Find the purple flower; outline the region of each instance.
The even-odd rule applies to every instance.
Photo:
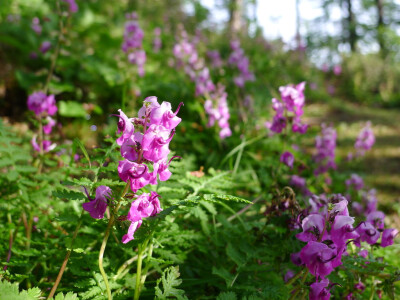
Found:
[[[246,81],[253,81],[254,79],[254,75],[249,69],[249,61],[247,57],[245,55],[243,50],[240,46],[240,41],[236,40],[231,42],[231,48],[233,51],[230,56],[228,60],[229,64],[234,65],[236,65],[237,68],[240,72],[240,74],[234,78],[234,82],[238,87],[243,88],[245,84]]]
[[[347,184],[345,185],[349,187],[353,185],[355,190],[357,190],[357,191],[362,189],[364,185],[363,179],[359,176],[356,174],[352,174],[349,180],[348,178],[345,183]]]
[[[104,216],[105,212],[107,208],[107,198],[111,198],[112,191],[108,186],[100,185],[96,190],[96,195],[95,199],[91,199],[88,194],[87,196],[90,201],[82,204],[83,209],[90,213],[91,217],[97,219],[102,219]]]
[[[293,270],[289,270],[285,273],[284,277],[284,281],[287,282],[292,278],[295,276],[295,272]]]
[[[32,20],[31,28],[35,31],[36,34],[40,35],[42,31],[42,26],[40,25],[40,21],[38,17],[34,17]]]
[[[132,119],[128,118],[125,114],[120,108],[119,110],[118,110],[120,114],[119,116],[117,115],[120,119],[118,123],[118,130],[117,134],[121,133],[122,131],[122,135],[117,139],[117,144],[120,146],[127,140],[130,138],[134,131],[134,126],[132,123]]]
[[[51,42],[47,41],[46,41],[42,42],[42,43],[39,50],[44,54],[52,47]]]
[[[144,35],[143,31],[140,27],[139,23],[137,21],[137,17],[136,13],[126,15],[128,20],[125,25],[124,40],[122,46],[123,51],[128,54],[128,61],[133,64],[136,64],[138,68],[138,73],[140,77],[144,77],[144,65],[146,61],[146,54],[142,47],[142,42]]]
[[[371,245],[376,243],[379,239],[380,235],[379,231],[369,222],[362,222],[357,229],[357,233],[361,236],[355,240],[355,244],[359,247],[360,247],[360,241],[364,241]]]
[[[142,223],[142,219],[147,217],[154,216],[162,211],[158,197],[159,195],[152,191],[151,194],[144,193],[137,197],[137,198],[131,205],[130,210],[126,219],[132,222],[128,230],[127,234],[123,236],[122,241],[124,244],[134,239],[134,234],[136,230],[140,227]]]
[[[223,63],[222,62],[222,58],[221,60],[220,53],[216,50],[212,51],[208,51],[207,54],[208,58],[211,60],[211,64],[213,68],[219,68],[221,67]]]
[[[281,155],[280,159],[280,163],[281,162],[290,167],[291,168],[293,168],[294,158],[293,154],[290,152],[286,151]]]
[[[210,127],[217,123],[221,130],[220,129],[219,135],[221,139],[231,136],[232,133],[230,129],[229,122],[230,116],[229,109],[227,103],[227,94],[225,91],[225,85],[218,84],[216,92],[210,95],[212,99],[208,99],[205,101],[204,108],[209,118],[207,126]]]
[[[358,283],[354,285],[354,287],[356,290],[360,290],[362,293],[365,289],[365,283],[364,285],[361,281],[359,282]]]
[[[127,234],[125,234],[122,238],[122,243],[124,243],[125,244],[134,239],[134,234],[139,227],[141,226],[142,222],[142,220],[138,220],[140,221],[132,222],[131,223],[128,230]]]
[[[359,251],[358,255],[361,257],[366,258],[368,257],[368,250],[364,250],[366,249]]]
[[[130,179],[130,184],[131,190],[135,193],[139,189],[145,186],[149,183],[150,178],[150,174],[148,173],[148,169],[147,165],[143,164],[139,164],[134,162],[130,162],[128,159],[123,161],[119,161],[118,172],[121,179],[126,182]]]
[[[292,175],[290,181],[290,185],[291,185],[298,188],[302,193],[303,194],[307,196],[311,196],[312,194],[309,190],[306,185],[306,179],[297,175]]]
[[[52,145],[51,141],[47,140],[43,140],[43,151],[44,153],[48,152],[52,150],[56,147],[56,144],[54,142]],[[33,145],[34,150],[37,150],[35,151],[40,152],[40,146],[37,142],[36,139],[36,135],[32,138],[31,143],[32,147]]]
[[[385,215],[383,212],[379,211],[374,211],[376,212],[372,212],[367,215],[366,221],[371,223],[374,227],[380,230],[383,230],[384,228],[384,221]]]
[[[47,96],[43,92],[39,91],[29,95],[27,102],[28,109],[32,111],[39,117],[42,113],[46,113],[51,116],[55,114],[58,111],[55,101],[54,95],[51,95]]]
[[[49,116],[46,117],[47,124],[43,126],[43,130],[45,134],[50,134],[55,124],[56,126],[56,121]]]
[[[382,234],[381,245],[381,247],[386,247],[391,245],[394,243],[394,239],[397,234],[398,234],[398,230],[396,229],[391,228],[389,229],[385,229]]]
[[[315,144],[318,152],[314,156],[314,160],[318,165],[314,172],[315,175],[318,175],[322,173],[326,172],[330,169],[336,169],[335,158],[336,140],[337,136],[336,131],[333,127],[328,127],[324,124],[321,125],[322,128],[321,135],[317,136],[315,140]]]
[[[329,300],[330,298],[330,291],[327,289],[326,288],[329,284],[329,280],[327,279],[323,279],[319,282],[314,282],[310,287],[309,300]]]
[[[150,116],[150,123],[156,125],[161,125],[170,131],[174,129],[181,122],[181,118],[177,117],[180,108],[183,104],[182,101],[179,105],[176,111],[172,112],[171,104],[168,102],[163,101],[161,105],[152,109]]]
[[[335,250],[330,248],[325,244],[318,242],[313,241],[309,241],[306,246],[302,249],[300,253],[300,257],[307,267],[309,269],[310,273],[317,277],[321,277],[323,278],[328,275],[333,271],[332,261],[336,258],[337,254]]]
[[[138,159],[139,153],[141,146],[140,146],[142,142],[143,136],[140,132],[136,132],[130,136],[127,140],[125,140],[121,146],[121,156],[131,161],[135,161]]]
[[[352,225],[354,222],[354,218],[348,216],[338,215],[337,215],[334,220],[332,227],[330,231],[331,240],[333,241],[338,248],[343,248],[346,244],[347,240],[352,239],[359,237],[359,236],[354,230]]]
[[[153,40],[153,52],[158,53],[162,46],[162,41],[160,37],[161,33],[161,28],[158,27],[154,29],[154,36],[155,36]]]
[[[68,4],[69,6],[69,12],[74,13],[76,13],[78,10],[78,6],[75,1],[76,0],[61,0],[64,2]]]
[[[291,85],[283,86],[279,88],[280,94],[281,92],[281,97],[286,109],[291,112],[294,112],[296,116],[300,116],[304,113],[302,109],[305,103],[304,88],[305,90],[305,82],[302,82],[295,86],[295,87]]]
[[[292,262],[296,265],[299,266],[300,266],[304,264],[300,256],[300,252],[296,252],[298,253],[292,253],[290,257]]]
[[[333,73],[337,76],[341,74],[342,72],[342,67],[339,65],[335,65],[333,68]]]
[[[152,124],[147,130],[143,137],[142,145],[143,153],[143,157],[148,160],[153,162],[157,162],[166,158],[170,152],[169,147],[169,143],[172,139],[174,132],[171,133],[168,129],[161,125]]]
[[[372,122],[368,121],[365,126],[360,132],[357,138],[354,146],[357,151],[357,155],[362,157],[365,153],[365,152],[371,149],[375,142],[375,137],[373,132],[371,128],[371,123]]]
[[[304,242],[314,241],[318,241],[323,231],[325,222],[325,217],[319,214],[311,214],[302,220],[302,226],[303,232],[297,234],[295,237]],[[325,238],[326,234],[324,234]],[[322,240],[324,240],[323,237]]]

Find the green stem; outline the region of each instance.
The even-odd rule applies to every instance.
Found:
[[[372,277],[372,281],[371,294],[369,300],[373,300],[375,292],[375,281],[374,283],[375,279],[375,276]]]
[[[143,257],[142,255],[147,246],[149,239],[146,239],[144,243],[138,246],[138,258],[137,263],[136,282],[134,294],[134,300],[138,300],[140,296],[141,288],[141,279],[142,263]]]
[[[117,200],[117,205],[114,210],[111,214],[106,230],[102,243],[99,254],[99,258],[98,261],[100,272],[103,278],[106,288],[107,296],[109,300],[113,299],[112,298],[111,291],[110,289],[108,280],[107,275],[104,270],[103,263],[103,258],[108,239],[115,220],[115,217],[121,205],[120,200],[124,197],[128,190],[130,185],[130,181],[128,181],[125,187],[120,196]]]
[[[100,272],[103,278],[106,288],[108,299],[111,300],[112,298],[111,292],[107,276],[104,270],[103,263],[103,258],[110,231],[114,223],[115,215],[114,213],[112,213],[108,223],[107,227],[99,253],[99,261],[98,261]],[[115,213],[117,212],[120,206],[120,204],[118,204],[115,210]]]
[[[145,268],[144,268],[143,272],[144,276],[143,274],[141,281],[141,286],[143,286],[146,280],[147,274],[150,267],[150,258],[151,260],[154,245],[151,241],[149,248],[147,257],[146,262]]]

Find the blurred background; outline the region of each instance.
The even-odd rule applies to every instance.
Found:
[[[372,121],[377,142],[366,163],[359,164],[355,170],[367,174],[367,182],[381,190],[385,199],[400,198],[400,138],[399,117],[400,99],[400,70],[399,57],[400,0],[284,0],[278,1],[256,0],[137,0],[103,1],[98,0],[76,1],[78,8],[72,11],[68,1],[44,0],[0,0],[0,114],[4,119],[31,137],[31,115],[27,113],[26,100],[28,95],[45,87],[55,96],[58,104],[59,138],[65,140],[77,136],[89,147],[99,146],[104,136],[115,134],[115,120],[108,116],[123,107],[132,112],[138,108],[145,97],[155,95],[172,103],[175,108],[181,100],[186,104],[180,113],[183,119],[182,132],[196,135],[189,144],[183,137],[177,141],[182,149],[195,154],[199,165],[212,166],[221,160],[212,150],[219,149],[222,155],[240,143],[240,137],[243,132],[251,136],[265,129],[264,123],[271,118],[271,97],[278,97],[278,88],[286,84],[306,81],[306,115],[308,124],[314,129],[322,122],[335,124],[338,131],[338,151],[345,157],[352,147],[355,137],[368,120]],[[221,143],[217,138],[209,141],[211,131],[207,128],[201,99],[195,94],[195,86],[188,76],[177,64],[173,49],[182,36],[191,41],[208,67],[213,81],[226,85],[233,135]],[[142,48],[147,53],[143,76],[139,76],[136,67],[129,63],[126,53],[121,50],[127,13],[136,12],[138,21],[144,33]],[[239,39],[254,77],[240,89],[233,83],[237,70],[227,62],[231,52],[230,42]],[[208,54],[217,51],[222,63],[218,65]],[[241,102],[245,103],[246,119],[239,115]],[[156,52],[154,45],[156,39],[160,46]],[[313,147],[312,139],[304,144]]]

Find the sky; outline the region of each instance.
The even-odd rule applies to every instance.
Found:
[[[282,37],[283,41],[287,43],[293,42],[296,32],[296,10],[295,6],[296,0],[258,0],[256,13],[258,23],[263,29],[265,37],[272,39]],[[302,23],[301,30],[305,31],[305,27],[308,20],[311,20],[322,14],[322,10],[318,6],[320,1],[306,0],[300,0],[300,12]],[[203,5],[210,9],[213,21],[225,21],[228,19],[228,15],[227,11],[216,8],[216,5],[221,1],[215,0],[202,0]],[[331,14],[334,19],[340,19],[340,11],[332,11]],[[334,30],[334,28],[327,28],[327,30]],[[253,13],[252,8],[250,10],[250,15]]]

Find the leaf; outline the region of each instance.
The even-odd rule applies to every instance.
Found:
[[[218,268],[214,266],[212,269],[212,274],[216,275],[220,277],[225,280],[226,285],[228,288],[234,279],[234,275],[233,275],[226,270],[227,269],[222,268]]]
[[[36,287],[31,289],[22,291],[21,293],[19,292],[18,283],[12,283],[5,281],[0,281],[0,299],[24,300],[35,300],[40,298],[41,291],[40,289]]]
[[[160,279],[157,280],[157,285],[155,288],[155,293],[156,299],[168,299],[169,297],[173,297],[179,300],[188,298],[184,295],[184,291],[176,288],[182,283],[182,279],[178,279],[180,275],[178,266],[172,266],[166,269],[165,269]],[[162,289],[158,286],[162,283]]]
[[[220,294],[219,294],[217,298],[215,299],[220,300],[237,300],[237,296],[236,293],[232,292],[225,292]]]
[[[235,196],[230,195],[212,194],[205,194],[204,196],[203,194],[203,199],[207,201],[211,201],[218,202],[218,200],[230,201],[239,202],[250,204],[252,203],[251,201]]]
[[[59,190],[53,191],[52,195],[55,197],[62,199],[74,200],[78,200],[87,199],[87,198],[83,193],[70,190],[62,189],[63,190]]]
[[[63,293],[58,293],[54,299],[55,300],[77,300],[78,298],[77,294],[76,294],[72,292],[68,292],[64,297]]]
[[[240,267],[244,265],[246,263],[246,259],[238,250],[233,247],[231,243],[229,243],[226,249],[226,253],[228,256],[230,258]]]
[[[79,146],[83,153],[85,157],[88,161],[90,167],[91,169],[91,162],[88,154],[85,147],[82,143],[77,137],[76,139],[75,137],[74,142],[77,146]]]
[[[82,117],[82,118],[86,117],[87,113],[82,104],[74,101],[58,101],[59,109],[59,114],[64,117]]]

